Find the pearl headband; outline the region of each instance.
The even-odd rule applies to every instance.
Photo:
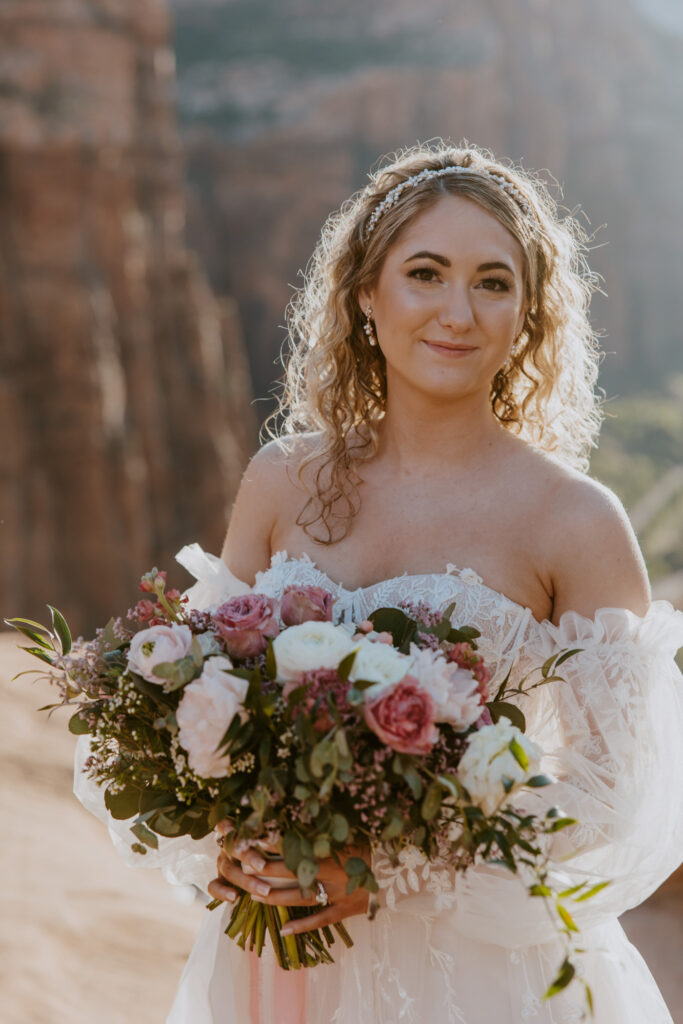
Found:
[[[427,180],[438,178],[453,174],[477,174],[486,176],[512,197],[525,215],[531,219],[533,211],[517,187],[502,175],[482,167],[467,167],[460,165],[452,165],[444,168],[432,169],[425,169],[401,182],[389,191],[383,200],[376,206],[371,215],[365,230],[366,240],[375,229],[377,223],[384,213],[396,204],[405,190],[416,186]]]

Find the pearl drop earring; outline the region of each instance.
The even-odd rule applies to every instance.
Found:
[[[374,332],[374,328],[372,322],[372,307],[368,306],[365,311],[365,315],[366,319],[363,328],[368,340],[370,346],[377,346],[377,340]]]

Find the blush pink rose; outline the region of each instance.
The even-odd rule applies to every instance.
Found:
[[[258,594],[250,593],[232,598],[220,606],[213,615],[214,625],[225,645],[227,652],[237,660],[255,656],[264,652],[267,646],[267,640],[278,635],[279,627],[276,615],[277,605],[274,599]]]
[[[438,739],[439,733],[435,723],[435,704],[429,693],[422,689],[414,676],[406,675],[402,680],[381,696],[365,705],[365,716],[367,724],[386,745],[399,752],[420,755],[428,753]]]
[[[322,588],[313,586],[291,586],[286,589],[282,598],[280,612],[282,620],[285,626],[299,625],[308,621],[332,621],[332,607],[335,600],[330,592]]]

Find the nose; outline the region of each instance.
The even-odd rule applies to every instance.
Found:
[[[464,332],[471,328],[475,322],[468,285],[454,282],[445,290],[439,314],[439,321],[441,325],[455,332]]]

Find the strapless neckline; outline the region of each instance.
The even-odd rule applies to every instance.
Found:
[[[407,572],[375,581],[373,583],[352,588],[334,579],[307,554],[297,556],[289,555],[286,549],[280,549],[272,554],[270,568],[267,572],[281,564],[303,564],[315,569],[318,574],[325,579],[336,592],[351,597],[400,581],[439,579],[443,577],[454,576],[467,586],[475,586],[497,598],[517,611],[526,615],[537,625],[551,624],[549,619],[539,620],[533,614],[530,608],[511,598],[502,592],[486,584],[481,576],[471,567],[460,567],[448,562],[444,571],[439,572],[413,573]],[[265,573],[257,573],[257,580]]]

